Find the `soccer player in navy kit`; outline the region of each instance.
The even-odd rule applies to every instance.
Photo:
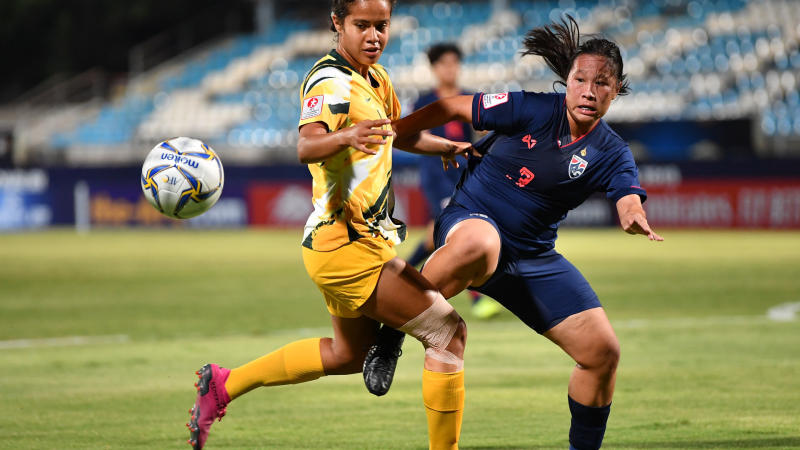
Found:
[[[542,56],[566,87],[565,95],[519,92],[465,96],[441,100],[395,123],[395,130],[405,133],[455,119],[472,122],[474,129],[494,131],[475,145],[484,158],[473,158],[451,201],[436,221],[435,242],[438,249],[426,263],[422,273],[447,299],[469,286],[496,299],[533,329],[558,345],[577,362],[569,381],[568,400],[572,417],[569,439],[571,449],[595,449],[601,446],[611,405],[620,350],[616,335],[594,291],[576,268],[553,249],[559,222],[593,193],[600,190],[616,205],[623,230],[631,234],[642,234],[654,241],[664,240],[648,225],[642,205],[647,193],[639,185],[636,165],[626,143],[601,119],[616,96],[628,92],[619,49],[613,42],[595,37],[581,42],[577,23],[570,17],[564,22],[530,30],[524,42],[525,54]]]

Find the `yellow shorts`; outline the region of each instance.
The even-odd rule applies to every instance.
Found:
[[[383,240],[362,238],[332,251],[317,251],[302,247],[304,265],[309,275],[323,294],[330,314],[341,318],[353,318],[360,317],[361,313],[357,311],[369,298],[376,286],[383,265],[396,256],[396,252],[392,246]]]

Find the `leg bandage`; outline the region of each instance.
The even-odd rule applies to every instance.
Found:
[[[456,372],[463,369],[463,358],[457,356],[447,349],[457,329],[460,318],[453,308],[440,294],[431,306],[398,329],[418,339],[426,347],[426,356],[444,363],[457,366]]]

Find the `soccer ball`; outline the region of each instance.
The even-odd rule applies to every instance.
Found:
[[[184,219],[194,217],[204,212],[216,203],[221,194],[224,181],[224,173],[220,159],[214,151],[200,140],[184,137],[175,137],[159,143],[150,152],[144,162],[141,174],[141,186],[147,200],[164,215],[174,218]]]

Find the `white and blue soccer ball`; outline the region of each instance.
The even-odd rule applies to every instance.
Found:
[[[217,154],[200,140],[186,137],[176,137],[161,142],[152,149],[144,161],[141,174],[142,189],[147,200],[158,210],[165,215],[174,218],[185,219],[197,216],[211,208],[220,197],[224,182],[224,173],[222,164]]]

